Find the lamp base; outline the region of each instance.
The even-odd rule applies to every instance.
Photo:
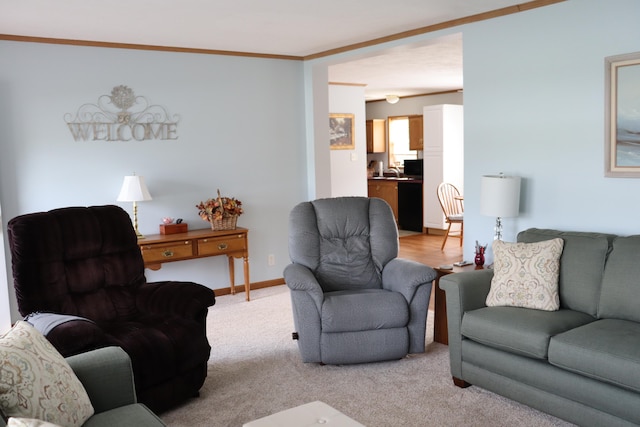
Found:
[[[495,233],[494,238],[494,240],[502,240],[502,226],[501,217],[497,217],[496,220],[496,224],[494,228]]]
[[[144,235],[141,234],[138,229],[138,210],[136,201],[134,201],[133,204],[133,210],[134,218],[133,223],[135,232],[138,239],[145,239]]]

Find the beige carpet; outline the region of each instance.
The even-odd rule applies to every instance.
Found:
[[[253,301],[245,303],[243,294],[219,297],[215,306],[210,309],[208,320],[208,335],[212,350],[207,379],[201,391],[201,396],[160,416],[170,426],[240,426],[246,422],[315,400],[321,400],[368,427],[416,426],[571,426],[562,421],[474,386],[466,389],[454,387],[449,373],[448,346],[432,342],[433,326],[431,314],[428,321],[427,352],[391,362],[343,366],[321,366],[317,364],[304,364],[300,361],[296,342],[291,339],[293,328],[289,292],[285,285],[250,292]]]

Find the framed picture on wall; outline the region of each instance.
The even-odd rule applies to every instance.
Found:
[[[337,114],[331,113],[329,117],[330,133],[330,149],[334,150],[347,149],[355,149],[354,130],[354,114]]]
[[[605,176],[612,177],[640,177],[640,52],[614,56],[605,58],[606,92],[606,110],[605,166]]]

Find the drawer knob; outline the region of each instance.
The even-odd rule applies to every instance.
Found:
[[[218,249],[220,250],[224,250],[227,249],[228,245],[226,243],[222,243],[218,245]]]
[[[171,251],[169,250],[165,250],[167,251],[164,251],[162,255],[166,258],[172,257],[175,254]]]

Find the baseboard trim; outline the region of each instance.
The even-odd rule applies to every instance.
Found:
[[[274,279],[260,282],[250,283],[250,289],[254,290],[276,286],[280,285],[285,284],[284,278]],[[214,295],[217,297],[231,294],[231,287],[226,288],[214,289]],[[236,285],[236,294],[245,292],[245,285]]]

